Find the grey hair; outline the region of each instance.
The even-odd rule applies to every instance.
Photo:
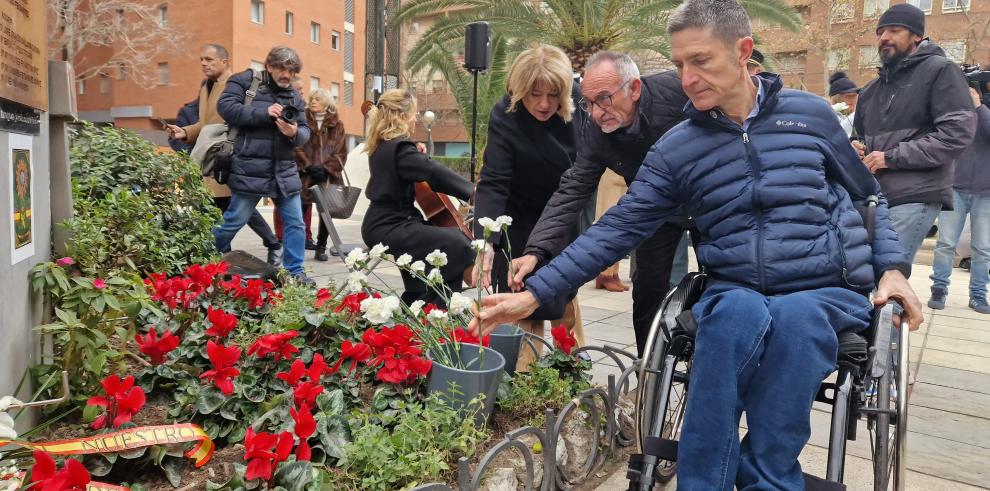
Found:
[[[735,0],[685,0],[671,15],[668,21],[667,31],[669,35],[691,28],[696,28],[700,29],[711,28],[716,36],[728,44],[732,44],[745,37],[752,37],[751,25],[747,14],[743,7]]]
[[[211,48],[215,50],[218,58],[221,60],[229,60],[230,56],[229,52],[224,46],[217,44],[209,43],[204,46],[206,48]]]
[[[640,77],[640,73],[636,64],[629,55],[620,52],[603,50],[595,53],[588,59],[585,65],[585,71],[602,62],[608,61],[613,64],[623,84],[627,84],[624,87],[624,91],[627,95],[630,89],[627,83]]]
[[[268,54],[264,63],[269,67],[274,67],[286,69],[296,73],[301,72],[302,68],[302,62],[297,52],[292,48],[285,46],[275,46]]]

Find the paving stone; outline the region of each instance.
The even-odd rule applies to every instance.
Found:
[[[911,410],[915,406],[924,407],[962,414],[984,419],[990,419],[990,394],[975,392],[921,382],[917,382],[913,386],[910,395]],[[990,426],[983,422],[977,422],[973,425],[977,430],[981,430],[980,426]],[[985,382],[990,383],[990,379]]]
[[[950,388],[960,389],[971,392],[990,395],[990,374],[931,365],[926,363],[922,363],[920,369],[917,373],[917,381]]]
[[[990,329],[984,330],[960,327],[953,327],[941,325],[933,325],[929,331],[929,335],[965,341],[971,341],[983,343],[990,343]]]

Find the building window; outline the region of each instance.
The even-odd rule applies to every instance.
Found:
[[[330,88],[331,99],[335,104],[339,104],[340,94],[340,84],[332,81]]]
[[[828,73],[832,73],[841,68],[843,69],[848,66],[849,58],[849,50],[844,48],[840,49],[828,50],[826,58],[826,66]]]
[[[85,80],[81,80],[77,81],[77,93],[80,95],[85,95],[86,91],[86,87]]]
[[[158,8],[159,18],[159,26],[163,27],[167,26],[168,22],[168,7],[165,5],[163,5]]]
[[[311,22],[310,37],[311,42],[314,43],[319,44],[320,40],[320,24],[315,22]]]
[[[958,12],[965,11],[969,11],[970,0],[943,0],[942,13]]]
[[[782,73],[797,74],[806,72],[805,71],[806,52],[799,52],[779,53],[773,56],[774,60],[779,72]]]
[[[889,4],[889,0],[864,0],[863,14],[864,18],[869,18],[878,16],[888,9]]]
[[[264,24],[264,2],[261,0],[251,0],[251,21],[258,24]]]
[[[126,78],[126,65],[123,63],[119,63],[118,66],[118,80],[125,80]]]
[[[930,14],[932,11],[932,0],[908,0],[907,4],[908,3],[917,7],[923,11],[927,14]]]
[[[353,89],[354,83],[346,81],[344,83],[344,94],[343,96],[344,104],[348,106],[353,105]]]
[[[344,71],[348,73],[354,73],[354,33],[349,31],[345,31],[344,36]]]
[[[285,34],[289,35],[293,35],[293,24],[294,16],[292,12],[286,11],[285,16]]]
[[[344,21],[353,24],[355,21],[355,4],[354,0],[345,0],[344,7]]]
[[[340,47],[340,33],[336,31],[331,31],[331,49],[336,50],[334,51],[339,51]]]
[[[862,69],[869,69],[879,67],[881,64],[877,47],[873,46],[859,47],[859,67]]]
[[[260,61],[255,60],[251,60],[250,67],[252,69],[258,71],[262,71],[264,68],[264,63]]]
[[[955,63],[960,64],[964,63],[966,58],[966,40],[944,40],[939,44],[945,52],[947,58]]]
[[[122,9],[117,9],[115,10],[116,16],[116,26],[121,27],[119,26],[123,25],[124,19],[124,10]]]
[[[436,79],[432,80],[432,92],[435,93],[442,93],[444,88],[444,80],[442,79]]]
[[[830,14],[831,22],[835,23],[850,22],[854,17],[854,11],[855,7],[851,1],[847,0],[840,0],[832,4]]]
[[[109,94],[110,90],[110,81],[109,77],[104,74],[100,74],[100,94]]]
[[[320,88],[320,79],[319,77],[311,76],[310,79],[310,92],[312,92]]]
[[[168,85],[169,81],[169,70],[168,63],[158,63],[158,85]]]

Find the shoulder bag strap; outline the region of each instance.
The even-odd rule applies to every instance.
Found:
[[[245,93],[244,105],[249,106],[251,105],[256,95],[262,81],[261,71],[251,68],[252,74],[252,80],[250,88]],[[238,129],[235,125],[228,130],[227,140],[233,142],[237,140]]]

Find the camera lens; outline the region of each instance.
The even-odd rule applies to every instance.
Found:
[[[286,106],[282,108],[281,119],[285,121],[290,123],[294,121],[298,116],[299,112],[295,107],[291,106]]]

